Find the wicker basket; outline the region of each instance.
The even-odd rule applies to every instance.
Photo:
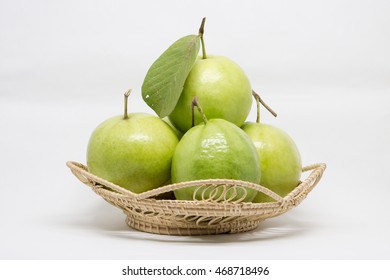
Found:
[[[123,210],[127,217],[126,222],[131,228],[150,233],[174,235],[196,235],[245,232],[254,229],[265,219],[281,215],[299,204],[316,185],[319,181],[326,167],[325,163],[314,164],[306,167],[302,170],[310,174],[292,191],[287,196],[282,197],[262,186],[253,183],[235,180],[227,180],[213,179],[179,183],[167,185],[144,193],[136,194],[90,173],[85,165],[76,162],[68,161],[67,165],[78,179],[111,204]],[[243,202],[239,199],[232,201],[221,200],[219,195],[219,202],[212,199],[193,201],[186,201],[176,200],[170,196],[173,190],[195,185],[203,188],[214,189],[220,187],[225,189],[244,188],[251,188],[261,192],[273,198],[276,202],[252,203]]]

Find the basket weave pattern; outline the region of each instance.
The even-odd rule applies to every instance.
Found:
[[[254,229],[265,219],[281,215],[299,204],[318,183],[326,167],[324,163],[313,164],[302,169],[310,174],[293,190],[287,196],[283,197],[260,185],[243,181],[214,179],[193,181],[167,185],[162,187],[138,194],[132,192],[90,173],[85,165],[70,160],[67,165],[75,176],[83,183],[91,188],[97,194],[114,206],[123,210],[127,217],[126,222],[130,227],[138,230],[151,233],[175,235],[195,235],[244,232]],[[213,190],[224,188],[222,195],[212,196],[208,199],[191,201],[177,200],[168,196],[175,190],[190,186],[199,186],[198,190]],[[253,203],[242,202],[244,197],[240,198],[224,200],[224,195],[227,191],[234,192],[234,188],[250,188],[263,193],[272,198],[275,202]]]

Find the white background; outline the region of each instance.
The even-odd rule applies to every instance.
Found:
[[[385,0],[271,1],[103,1],[46,1],[0,0],[0,259],[390,259],[390,185],[389,181],[390,131],[390,2]],[[197,32],[201,19],[207,16],[205,38],[208,53],[228,56],[242,66],[250,79],[253,87],[279,115],[275,120],[265,110],[261,120],[286,130],[293,138],[300,149],[304,165],[324,161],[328,166],[322,181],[298,207],[284,215],[264,222],[258,229],[244,234],[189,237],[162,236],[139,232],[127,227],[124,214],[104,201],[76,179],[65,165],[66,161],[73,160],[85,163],[86,146],[92,130],[106,118],[122,113],[122,94],[129,88],[133,89],[130,107],[132,111],[151,111],[142,101],[140,88],[147,70],[153,61],[173,42],[182,36]],[[255,120],[254,106],[248,120]]]

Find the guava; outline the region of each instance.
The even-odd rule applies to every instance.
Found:
[[[185,133],[176,148],[172,161],[172,182],[177,183],[187,181],[206,179],[233,179],[247,181],[259,184],[261,176],[260,162],[254,145],[245,132],[235,125],[223,119],[212,119],[208,120],[204,117],[205,122],[193,127]],[[192,186],[185,188],[173,191],[177,200],[202,200],[201,190],[194,193],[198,186]],[[248,188],[238,188],[236,194],[232,191],[228,192],[224,199],[236,200],[241,199],[247,202],[252,201],[256,194],[255,190]],[[221,197],[222,192],[222,188],[212,194],[211,190],[205,193],[203,198],[208,199],[211,194],[215,198]]]
[[[260,161],[260,171],[262,175],[260,182],[261,185],[273,191],[283,197],[295,188],[299,184],[302,171],[301,156],[296,144],[293,140],[286,132],[281,129],[271,125],[260,123],[259,118],[258,117],[257,122],[247,122],[242,127],[243,131],[251,138],[256,148]],[[259,192],[256,196],[253,202],[269,202],[274,200],[266,195]]]
[[[116,116],[109,119],[100,124],[93,132],[88,143],[87,156],[87,165],[91,173],[118,185],[135,193],[139,193],[159,187],[170,180],[172,159],[174,151],[178,142],[178,138],[176,134],[168,124],[156,116],[144,113],[135,113],[127,114],[127,98],[125,98],[125,112],[124,116]]]
[[[251,86],[248,78],[240,66],[228,58],[221,56],[208,56],[205,58],[198,58],[191,70],[185,82],[183,90],[177,103],[169,118],[175,127],[184,133],[191,128],[192,115],[191,112],[191,103],[193,98],[197,96],[203,107],[204,112],[209,119],[213,119],[217,118],[224,119],[233,123],[240,127],[245,121],[250,111],[252,103]],[[195,124],[202,123],[202,118],[198,112],[195,112]]]

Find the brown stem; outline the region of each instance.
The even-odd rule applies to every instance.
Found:
[[[128,119],[129,118],[128,115],[128,98],[132,90],[130,88],[129,90],[125,92],[124,97],[124,119]]]
[[[192,101],[191,107],[192,109],[192,128],[195,124],[195,114],[194,107],[196,106],[198,110],[201,115],[204,122],[206,124],[208,121],[199,103],[198,98],[199,97],[195,96]]]
[[[198,34],[201,40],[202,50],[202,54],[203,54],[202,58],[205,59],[207,58],[205,47],[205,45],[203,37],[204,31],[204,27],[206,18],[205,16],[202,20],[201,26],[200,26]]]
[[[256,101],[257,105],[257,117],[256,122],[259,123],[260,121],[260,103],[275,117],[277,117],[277,113],[270,108],[261,98],[254,90],[252,90],[252,94],[254,97]]]

